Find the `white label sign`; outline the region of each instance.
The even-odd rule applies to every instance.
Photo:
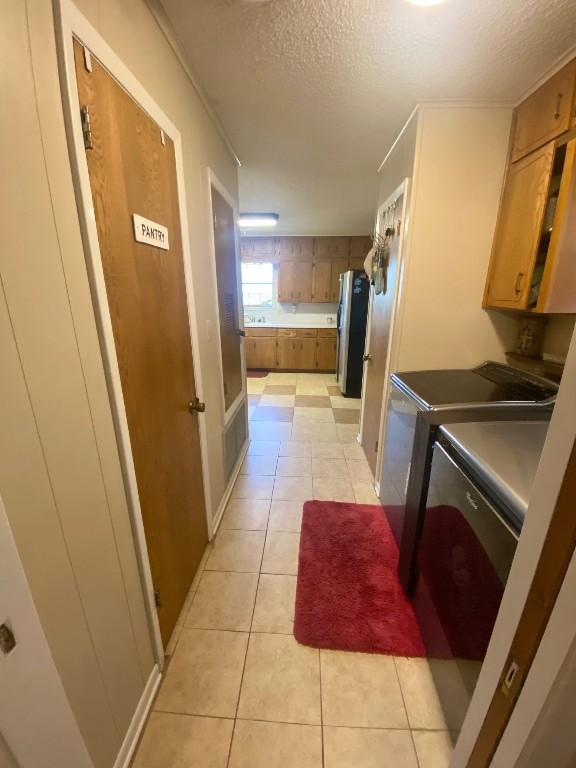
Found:
[[[165,250],[169,250],[168,229],[161,225],[136,214],[132,214],[133,222],[135,241],[158,247]]]

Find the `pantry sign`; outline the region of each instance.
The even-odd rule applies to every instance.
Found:
[[[132,215],[135,240],[139,242],[157,247],[165,250],[169,250],[169,246],[168,229],[161,225],[145,218],[137,214]]]

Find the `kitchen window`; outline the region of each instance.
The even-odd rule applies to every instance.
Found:
[[[274,286],[274,265],[270,262],[263,262],[261,263],[242,263],[241,268],[243,301],[244,307],[267,307],[271,308],[273,306]]]

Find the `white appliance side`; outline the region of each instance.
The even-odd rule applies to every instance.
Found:
[[[0,625],[5,625],[13,633],[16,644],[8,653],[0,652],[0,729],[9,751],[20,768],[45,768],[52,765],[61,768],[94,768],[63,687],[47,643],[5,511],[3,503],[0,497]]]
[[[341,289],[342,296],[341,305],[340,327],[339,340],[339,371],[338,382],[341,392],[345,395],[347,387],[347,379],[348,359],[351,306],[352,294],[351,290],[353,273],[350,270],[343,274]]]

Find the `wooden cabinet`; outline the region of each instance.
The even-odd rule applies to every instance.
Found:
[[[512,143],[512,162],[516,161],[565,132],[572,126],[576,87],[576,58],[553,76],[519,106],[516,112]]]
[[[332,261],[331,271],[330,294],[330,302],[335,303],[339,301],[340,283],[340,275],[349,269],[349,262],[348,257],[344,258],[339,258]]]
[[[312,329],[268,328],[248,327],[246,331],[246,363],[248,369],[267,369],[319,371],[334,371],[336,362],[336,328]]]
[[[324,237],[314,237],[313,251],[314,259],[344,259],[348,260],[349,252],[349,245],[350,238],[342,236],[324,236]]]
[[[367,236],[350,237],[350,246],[349,269],[354,270],[360,270],[364,269],[364,262],[365,258],[372,246],[372,239]]]
[[[277,250],[280,262],[285,261],[307,261],[311,262],[313,257],[313,237],[295,237],[289,236],[276,238],[277,246]]]
[[[324,371],[334,371],[336,366],[336,347],[337,343],[335,337],[331,338],[321,338],[319,337],[316,342],[316,369]]]
[[[277,251],[277,245],[276,238],[270,237],[240,237],[241,261],[262,261],[269,260],[273,262],[277,261],[278,256]]]
[[[485,307],[508,308],[547,313],[572,313],[576,311],[576,138],[568,142],[552,142],[511,165],[508,171],[495,238],[485,295]]]
[[[315,259],[313,264],[311,298],[313,303],[323,303],[330,302],[331,288],[332,264],[332,260],[326,259]]]
[[[250,369],[272,369],[277,367],[277,338],[269,336],[267,337],[247,337],[246,342],[246,366]]]
[[[312,263],[301,261],[286,261],[280,263],[278,269],[278,301],[282,303],[295,303],[299,302],[310,303],[312,296]]]

